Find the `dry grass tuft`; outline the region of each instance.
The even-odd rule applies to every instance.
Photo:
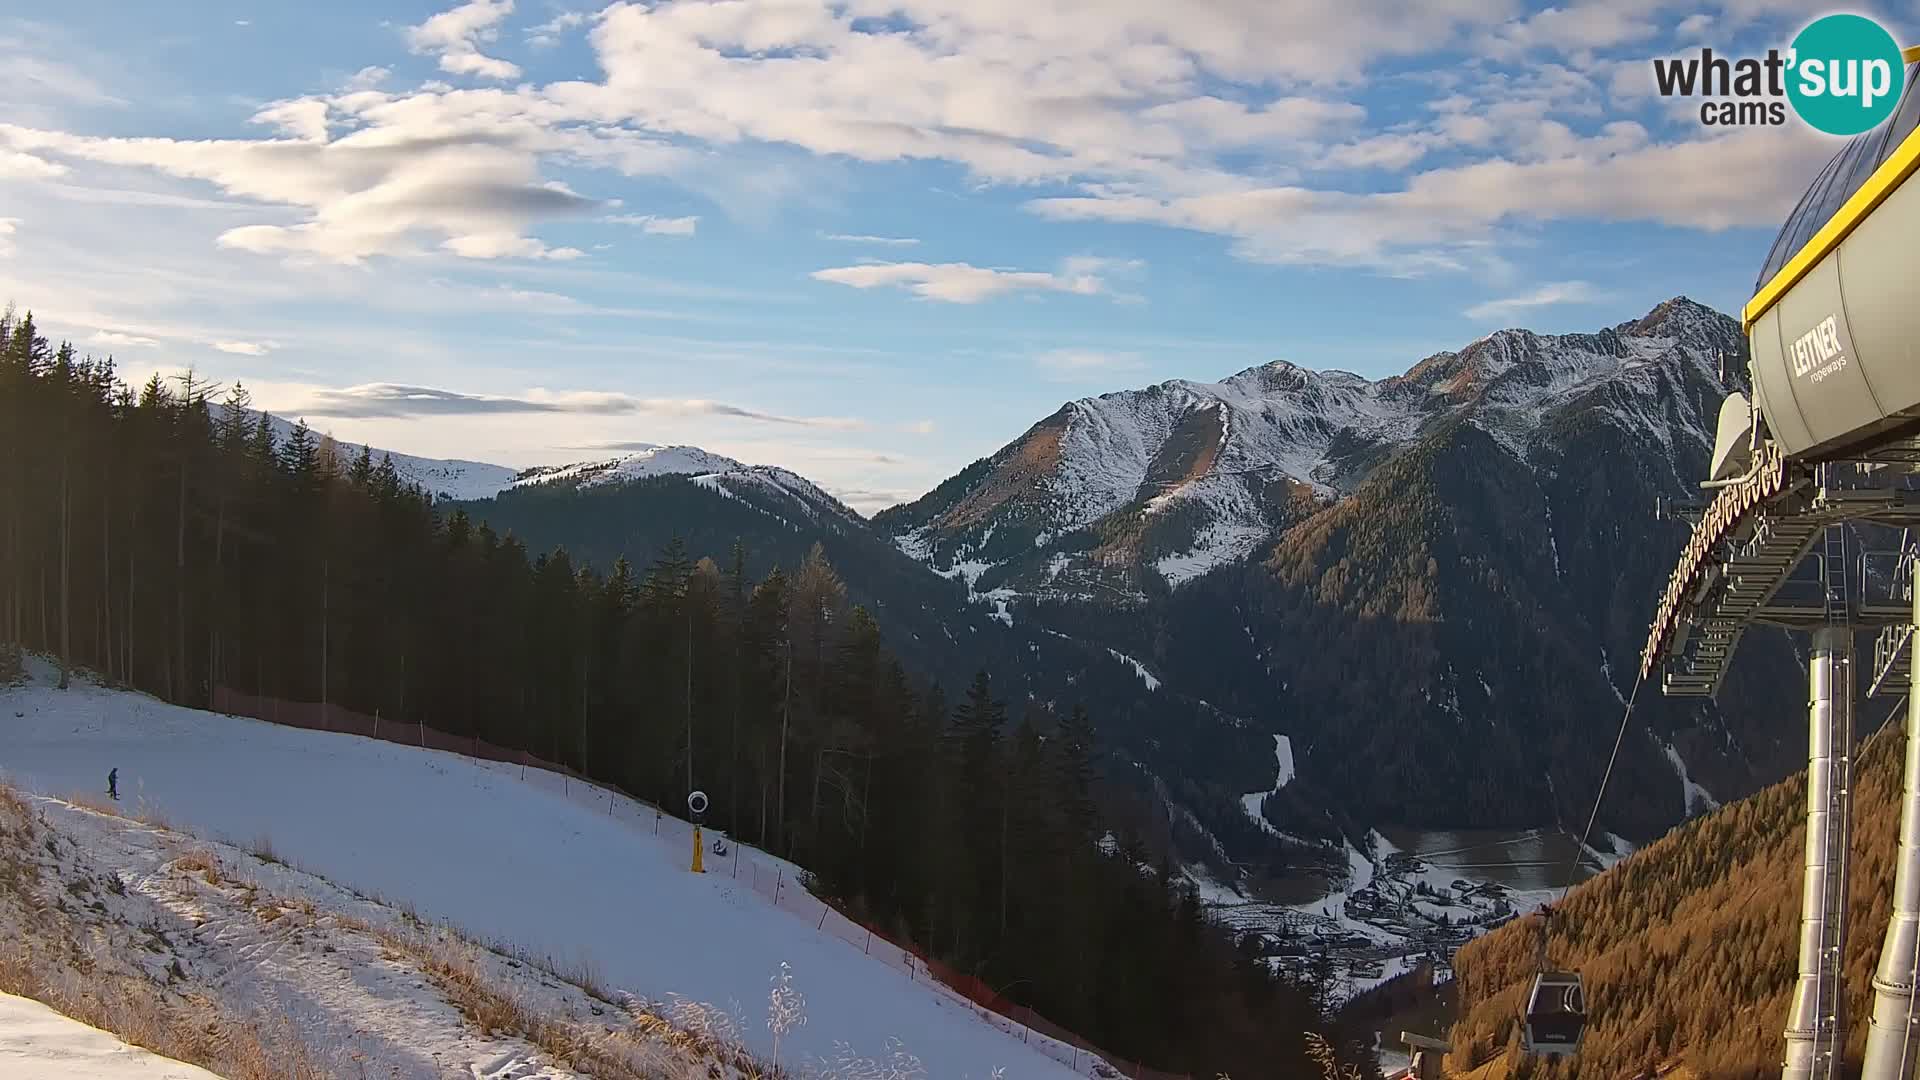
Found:
[[[25,800],[10,788],[0,784],[0,816],[14,819],[31,825],[32,814]]]
[[[304,1044],[287,1019],[266,1014],[239,1017],[205,996],[180,993],[134,970],[112,968],[113,957],[94,954],[90,927],[76,921],[74,914],[40,896],[45,873],[38,852],[58,859],[60,849],[49,832],[44,845],[0,843],[0,910],[9,910],[17,935],[0,942],[0,991],[37,1000],[71,1018],[112,1033],[126,1043],[207,1069],[231,1080],[326,1080],[341,1073]],[[0,826],[10,836],[32,838],[39,825],[25,800],[16,792],[0,784]],[[191,871],[217,875],[218,864],[207,851],[193,849],[176,862]],[[86,878],[62,885],[56,877],[53,884],[76,896],[93,888]],[[125,884],[109,876],[104,885],[110,891],[124,894]],[[164,943],[164,934],[150,927],[149,935]],[[93,807],[112,814],[113,807]]]
[[[116,817],[124,817],[120,805],[105,798],[91,793],[73,793],[66,796],[65,801],[75,806],[80,807],[105,815]]]
[[[33,950],[23,941],[0,946],[0,991],[34,999],[73,1019],[111,1033],[128,1044],[209,1069],[230,1080],[324,1080],[336,1074],[304,1044],[287,1019],[266,1014],[240,1019],[227,1014],[217,1002],[198,995],[171,995],[165,988],[139,977],[112,974],[88,965],[85,969],[52,965],[44,950]]]
[[[220,885],[226,881],[220,864],[214,853],[205,848],[193,848],[175,859],[173,865],[183,871],[200,874],[209,885]]]
[[[568,1019],[538,1015],[488,974],[483,959],[489,952],[448,932],[395,932],[354,924],[376,935],[388,951],[421,969],[463,1016],[485,1034],[500,1033],[525,1039],[565,1067],[605,1080],[717,1080],[728,1076],[757,1080],[767,1077],[736,1037],[729,1017],[723,1025],[716,1017],[725,1015],[702,1006],[677,1007],[670,1011],[642,1005],[628,1007],[634,1023],[630,1030],[610,1031]],[[586,965],[586,983],[561,975],[585,992],[611,1004],[604,991],[591,986],[591,968]]]

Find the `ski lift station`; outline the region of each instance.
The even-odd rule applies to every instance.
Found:
[[[1670,695],[1714,696],[1747,628],[1765,624],[1810,634],[1808,808],[1797,982],[1786,1021],[1783,1080],[1843,1076],[1847,1024],[1844,987],[1855,695],[1905,697],[1908,736],[1900,835],[1890,916],[1876,973],[1862,1080],[1912,1080],[1920,1058],[1920,762],[1920,668],[1913,661],[1920,600],[1915,584],[1920,535],[1920,183],[1911,180],[1920,162],[1920,50],[1909,50],[1904,100],[1887,123],[1848,142],[1817,177],[1778,235],[1743,314],[1752,398],[1731,392],[1722,404],[1703,502],[1678,509],[1695,523],[1656,609],[1638,674]],[[1582,989],[1550,983],[1541,975],[1531,998],[1536,1005]],[[1877,634],[1871,655],[1854,656],[1856,637]]]

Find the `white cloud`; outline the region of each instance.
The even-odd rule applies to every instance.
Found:
[[[1514,296],[1487,301],[1469,308],[1464,312],[1469,318],[1487,321],[1505,321],[1520,313],[1539,308],[1567,304],[1587,304],[1603,300],[1604,296],[1590,282],[1575,280],[1541,285],[1531,291]]]
[[[1502,223],[1580,217],[1658,221],[1709,228],[1771,220],[1805,157],[1803,132],[1762,131],[1660,144],[1639,123],[1602,123],[1629,63],[1589,55],[1608,45],[1634,49],[1663,0],[1583,1],[1526,14],[1516,0],[1443,0],[1410,8],[1397,0],[1350,0],[1334,7],[1241,0],[1174,6],[1151,0],[1065,0],[782,0],[781,4],[681,0],[671,4],[616,3],[597,16],[566,12],[531,31],[535,37],[586,26],[605,78],[467,91],[430,83],[405,93],[374,90],[370,67],[342,93],[275,103],[256,116],[292,138],[240,140],[95,139],[0,125],[1,150],[53,168],[66,156],[161,170],[287,211],[221,234],[227,248],[347,262],[441,248],[468,257],[566,259],[581,254],[530,235],[538,220],[610,206],[546,180],[549,164],[650,175],[703,166],[742,183],[698,185],[731,213],[753,214],[739,203],[806,197],[825,165],[805,171],[767,145],[801,148],[821,160],[954,162],[978,182],[1063,184],[1076,194],[1028,204],[1048,217],[1156,223],[1228,235],[1240,256],[1268,261],[1372,266],[1404,273],[1469,265],[1452,248],[1488,240]],[[1344,87],[1363,84],[1370,63],[1481,43],[1528,55],[1517,69],[1430,70],[1393,77],[1433,100],[1418,119],[1375,128]],[[407,30],[407,43],[453,73],[517,78],[513,64],[482,54],[513,10],[511,0],[471,0]],[[1301,178],[1329,169],[1400,173],[1448,151],[1446,167],[1356,193],[1319,189]],[[1490,199],[1450,189],[1455,176],[1489,184]],[[1713,186],[1734,164],[1761,183]],[[642,229],[690,228],[690,219],[635,219]],[[830,235],[845,242],[888,243],[906,238]],[[731,168],[743,154],[763,156],[765,168]],[[955,292],[924,281],[923,296]],[[1564,63],[1538,54],[1573,49]]]
[[[514,10],[513,0],[471,0],[463,5],[432,16],[420,25],[409,28],[407,38],[410,47],[417,54],[437,54],[440,69],[448,73],[500,80],[517,78],[522,70],[511,62],[482,54],[479,45],[496,40],[498,25]]]
[[[1233,237],[1242,257],[1275,263],[1352,265],[1403,275],[1466,268],[1461,246],[1481,243],[1507,222],[1576,219],[1611,221],[1634,220],[1704,230],[1773,225],[1798,199],[1812,165],[1832,150],[1823,140],[1801,131],[1752,129],[1708,140],[1643,145],[1646,132],[1629,123],[1598,140],[1573,141],[1562,155],[1531,161],[1496,158],[1417,174],[1401,190],[1359,193],[1294,186],[1248,187],[1213,194],[1168,198],[1122,193],[1035,199],[1026,204],[1033,212],[1058,220],[1156,223]],[[1742,184],[1727,186],[1725,176],[1743,176]]]
[[[1675,36],[1684,41],[1694,41],[1704,39],[1715,23],[1713,16],[1705,14],[1695,14],[1682,19],[1675,29]]]
[[[0,37],[0,101],[10,105],[21,102],[46,100],[90,106],[124,106],[128,102],[110,92],[99,81],[73,65],[30,52],[26,41],[18,38]]]
[[[1280,145],[1360,120],[1365,112],[1352,102],[1317,94],[1273,97],[1256,89],[1247,102],[1201,90],[1206,75],[1258,84],[1351,80],[1370,57],[1422,50],[1506,7],[1455,0],[1417,7],[1365,0],[1324,11],[1303,5],[1234,0],[1203,6],[1119,0],[1088,9],[1072,0],[884,3],[878,0],[839,4],[803,0],[777,6],[732,3],[618,4],[608,10],[592,36],[608,78],[605,88],[569,87],[569,98],[624,113],[647,127],[721,144],[756,139],[859,160],[940,159],[958,162],[982,180],[1018,182],[1065,179],[1081,174],[1170,180],[1194,167],[1206,172],[1211,153]]]
[[[49,179],[64,175],[69,171],[66,166],[25,153],[0,149],[0,179]]]
[[[1135,276],[1145,272],[1147,262],[1138,258],[1120,258],[1083,254],[1067,257],[1062,263],[1063,273],[1078,277],[1092,275]]]
[[[16,233],[20,219],[0,217],[0,257],[10,256],[14,250],[12,238]]]
[[[0,140],[17,150],[157,170],[181,178],[209,181],[230,195],[304,212],[305,218],[292,224],[248,224],[220,233],[220,246],[257,253],[284,253],[352,263],[373,255],[419,253],[424,239],[438,239],[444,249],[467,258],[574,258],[578,249],[549,247],[526,233],[536,219],[589,213],[603,204],[539,174],[543,153],[639,172],[663,170],[679,159],[679,152],[633,133],[543,125],[528,117],[505,117],[492,106],[517,99],[482,90],[478,97],[456,93],[399,97],[372,92],[275,104],[260,115],[265,121],[305,131],[299,139],[185,141],[159,138],[120,139],[79,136],[0,123]],[[324,138],[329,123],[350,129],[339,138]]]
[[[1130,353],[1116,353],[1079,349],[1060,349],[1041,353],[1034,358],[1035,365],[1048,380],[1061,382],[1082,381],[1100,381],[1143,371],[1146,365],[1138,355]]]
[[[343,90],[350,92],[376,89],[387,82],[392,73],[388,67],[371,65],[362,68],[349,77],[343,84]]]
[[[105,330],[99,330],[86,339],[88,343],[107,347],[133,347],[148,348],[157,347],[160,343],[156,338]]]
[[[263,343],[244,341],[214,341],[208,343],[215,349],[225,353],[255,357],[264,356],[274,348],[273,343]]]
[[[644,398],[608,391],[553,391],[537,387],[518,395],[477,394],[432,387],[387,383],[373,383],[340,388],[310,387],[294,409],[306,415],[355,419],[533,414],[571,414],[587,416],[620,416],[643,415],[674,418],[719,418],[782,426],[851,431],[868,427],[863,421],[844,417],[810,417],[785,415],[705,398]]]
[[[1103,279],[1091,273],[1019,271],[984,268],[964,263],[935,264],[874,262],[859,265],[818,270],[809,275],[815,279],[859,288],[894,287],[906,289],[924,298],[959,304],[970,304],[1018,290],[1065,292],[1082,295],[1096,295],[1107,289]]]
[[[616,215],[603,219],[611,223],[639,226],[644,233],[654,235],[690,236],[695,234],[700,219],[698,215],[672,218],[649,215]]]
[[[525,34],[530,45],[543,48],[557,45],[561,36],[567,32],[584,24],[592,18],[590,13],[578,11],[561,12],[547,22],[528,29]]]
[[[312,142],[325,143],[329,137],[328,106],[323,100],[309,98],[274,103],[251,116],[251,122],[272,126],[291,138]]]
[[[1565,54],[1609,48],[1654,38],[1659,32],[1653,14],[1669,0],[1578,0],[1563,7],[1554,6],[1495,28],[1484,36],[1481,43],[1483,54],[1509,58],[1542,49]]]
[[[887,246],[915,246],[920,243],[920,239],[909,237],[897,237],[861,234],[824,233],[822,238],[833,241],[848,243]]]

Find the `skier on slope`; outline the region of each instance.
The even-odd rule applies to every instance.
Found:
[[[117,787],[117,767],[113,767],[108,774],[108,793],[113,800],[118,800]]]

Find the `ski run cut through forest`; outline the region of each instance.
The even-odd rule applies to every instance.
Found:
[[[105,769],[117,766],[122,807],[210,840],[271,849],[310,874],[361,895],[378,897],[560,970],[592,973],[592,981],[651,1002],[685,1001],[727,1014],[754,1057],[771,1062],[776,1049],[766,1016],[774,983],[785,968],[805,1012],[780,1038],[779,1060],[796,1072],[844,1076],[852,1066],[913,1056],[944,1078],[1095,1076],[1094,1060],[977,1008],[892,950],[864,949],[837,915],[805,895],[795,867],[744,844],[732,844],[725,857],[706,850],[707,874],[689,873],[689,826],[650,807],[559,775],[353,736],[314,732],[174,707],[139,694],[80,683],[59,692],[46,665],[31,664],[38,677],[4,695],[10,734],[3,762],[8,782],[24,792],[104,800]],[[488,1075],[479,1060],[449,1063],[466,1075]],[[289,984],[285,1004],[296,1017],[303,988]],[[370,1000],[365,1025],[378,1032],[380,1003]]]

